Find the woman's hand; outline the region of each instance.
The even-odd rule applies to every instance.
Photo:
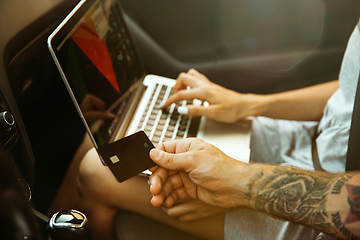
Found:
[[[182,73],[177,77],[177,82],[173,88],[174,94],[169,97],[162,107],[163,108],[181,100],[188,100],[197,99],[208,102],[210,106],[203,106],[189,105],[185,107],[179,107],[179,113],[194,116],[198,116],[202,115],[215,120],[230,123],[247,117],[256,115],[259,104],[262,97],[258,95],[250,94],[241,94],[231,90],[222,87],[212,82],[202,74],[191,68],[187,73]]]
[[[232,210],[232,208],[224,208],[212,206],[198,200],[197,200],[189,198],[184,200],[183,200],[176,203],[175,205],[171,207],[167,207],[163,206],[163,209],[165,213],[171,217],[177,218],[180,222],[192,221],[204,218],[222,213]]]

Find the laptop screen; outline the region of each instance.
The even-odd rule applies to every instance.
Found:
[[[57,44],[53,47],[65,76],[86,121],[93,135],[94,139],[99,147],[108,144],[118,125],[127,103],[131,86],[139,80],[143,75],[142,67],[135,50],[124,22],[121,10],[116,0],[96,0],[84,10],[80,8],[84,14],[79,15],[81,11],[76,12],[73,16],[75,19],[70,19],[58,33],[62,36]],[[68,29],[66,34],[63,29]]]

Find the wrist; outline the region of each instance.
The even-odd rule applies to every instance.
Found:
[[[266,116],[267,113],[275,100],[271,95],[262,95],[249,93],[247,94],[240,94],[237,102],[238,106],[236,109],[238,109],[238,120],[253,116]]]
[[[247,163],[243,163],[237,160],[233,160],[235,164],[231,167],[232,171],[226,176],[229,180],[227,184],[228,188],[227,190],[233,201],[232,206],[237,208],[241,207],[246,208],[255,208],[255,200],[258,195],[259,189],[257,185],[263,175],[262,168],[261,170],[261,165],[257,164]]]
[[[240,171],[241,180],[239,180],[240,184],[240,188],[244,191],[244,195],[247,197],[246,202],[239,202],[238,207],[245,207],[250,208],[255,210],[259,210],[259,203],[267,200],[265,195],[264,197],[262,192],[264,188],[269,182],[269,179],[276,178],[276,173],[275,176],[273,171],[275,166],[266,164],[256,163],[250,163],[244,165]]]
[[[273,108],[274,105],[276,105],[276,101],[277,101],[276,97],[273,95],[259,95],[258,98],[257,111],[257,115],[254,116],[261,116],[268,117],[271,115],[270,113]]]

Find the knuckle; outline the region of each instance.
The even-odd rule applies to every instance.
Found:
[[[177,92],[175,96],[175,93],[173,96],[177,98],[175,99],[182,99],[186,93],[186,91],[185,90],[181,90]]]
[[[176,188],[178,184],[178,178],[177,180],[176,176],[177,175],[173,176],[169,179],[170,181],[171,186],[174,188]]]
[[[197,153],[195,152],[191,154],[187,154],[185,158],[187,161],[191,162],[196,161],[197,157]]]
[[[181,72],[178,76],[178,79],[185,77],[186,73],[185,72]]]
[[[185,190],[185,188],[182,188],[178,190],[178,193],[179,197],[183,199],[187,197],[188,196]]]
[[[164,163],[166,166],[170,166],[172,162],[172,155],[170,154],[165,154],[165,158]]]
[[[164,183],[166,181],[167,177],[167,172],[165,171],[159,171],[158,175],[159,179],[159,182]]]
[[[178,199],[178,198],[175,192],[173,192],[168,196],[170,203],[171,201],[171,205],[175,203]]]
[[[204,87],[204,91],[205,90],[207,94],[211,94],[212,95],[218,91],[215,89],[214,88],[212,85],[205,85]]]

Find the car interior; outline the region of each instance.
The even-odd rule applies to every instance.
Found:
[[[179,74],[193,67],[204,74],[212,81],[230,89],[244,93],[269,94],[303,87],[337,79],[348,39],[360,16],[360,1],[310,0],[269,1],[265,0],[220,0],[176,1],[154,0],[150,1],[132,0],[117,0],[121,4],[127,25],[147,72],[175,79]],[[69,210],[75,208],[74,177],[69,169],[71,165],[77,165],[91,144],[86,137],[84,126],[74,106],[47,48],[46,42],[49,35],[75,6],[79,0],[1,0],[0,5],[0,116],[0,166],[0,197],[1,239],[91,239],[91,228],[87,226],[76,233],[62,229],[58,232],[48,226],[54,213],[70,214],[74,218],[86,218],[80,213]],[[136,214],[120,210],[116,220],[117,239],[151,239],[152,233],[164,233],[153,239],[200,239]],[[56,230],[56,223],[51,225]]]

